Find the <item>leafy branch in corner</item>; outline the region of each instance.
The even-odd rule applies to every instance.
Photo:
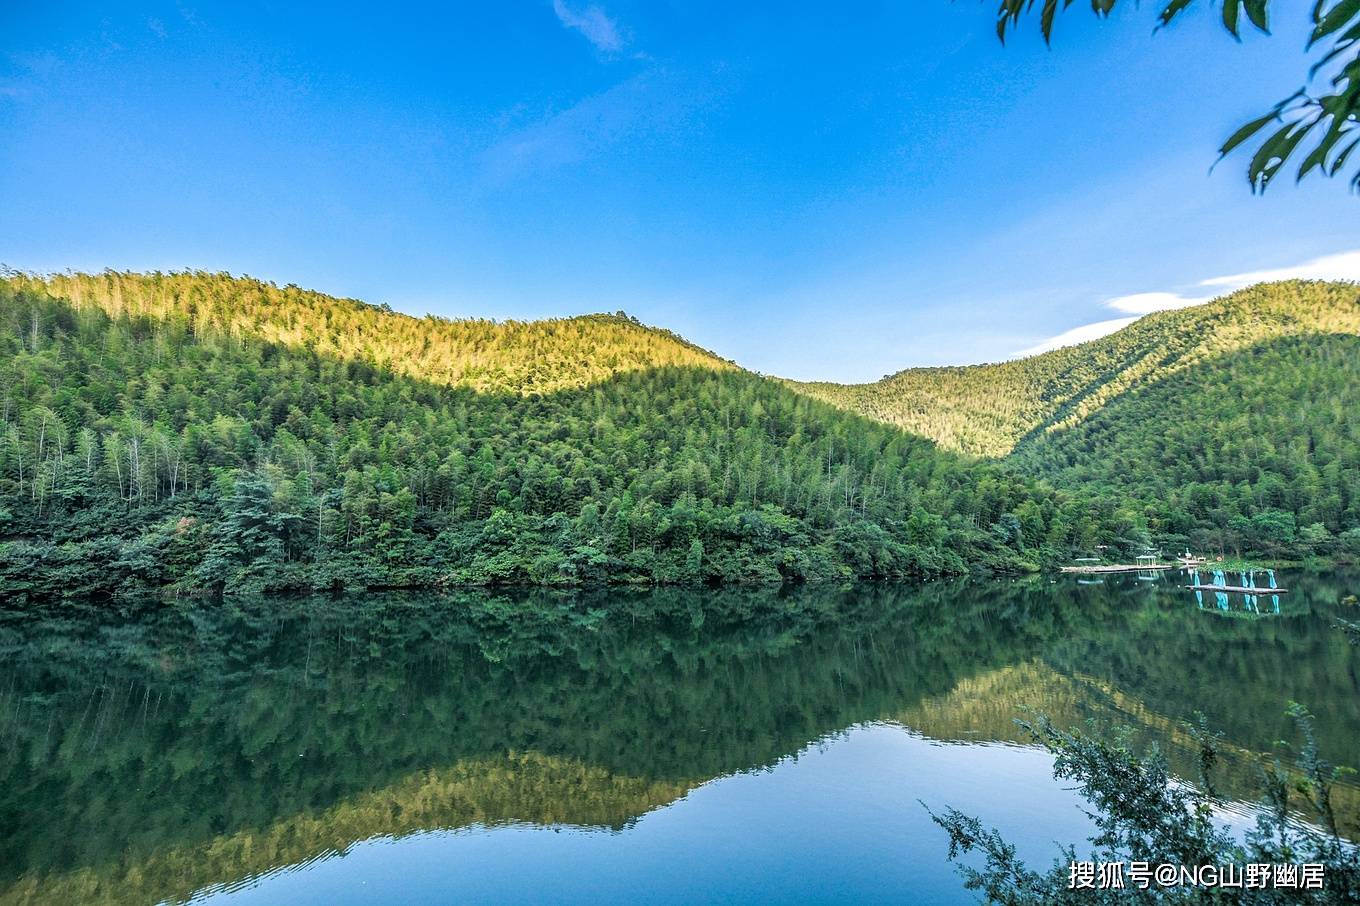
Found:
[[[1310,84],[1325,70],[1331,74],[1323,79],[1321,93],[1312,93],[1306,85],[1279,102],[1269,112],[1243,125],[1220,147],[1220,160],[1254,138],[1260,141],[1248,164],[1247,173],[1253,192],[1264,192],[1289,161],[1297,159],[1296,181],[1316,172],[1332,178],[1344,172],[1360,141],[1360,41],[1360,0],[1315,0],[1311,14],[1313,27],[1306,46],[1309,52],[1326,48],[1307,75]],[[1071,7],[1075,0],[1000,0],[996,29],[1003,43],[1024,16],[1039,6],[1040,26],[1045,41],[1050,43],[1057,13]],[[1250,28],[1269,35],[1270,0],[1217,0],[1223,26],[1237,40]],[[1198,0],[1168,0],[1158,14],[1159,29],[1179,19]],[[1110,15],[1119,0],[1091,0],[1092,11],[1103,18]],[[1348,179],[1351,190],[1360,191],[1360,168]]]
[[[988,903],[1017,905],[1065,903],[1193,902],[1254,903],[1360,903],[1360,850],[1340,834],[1332,802],[1333,784],[1348,771],[1324,761],[1318,754],[1311,713],[1294,703],[1288,711],[1301,740],[1292,769],[1286,769],[1277,757],[1262,765],[1263,802],[1254,827],[1240,839],[1214,821],[1214,807],[1219,801],[1211,777],[1217,759],[1218,734],[1208,732],[1202,717],[1186,728],[1199,746],[1200,787],[1188,785],[1170,774],[1164,755],[1155,745],[1141,754],[1131,748],[1127,729],[1110,734],[1057,728],[1044,716],[1018,723],[1055,756],[1054,777],[1074,782],[1091,809],[1097,832],[1088,840],[1093,850],[1082,861],[1186,865],[1323,864],[1325,889],[1160,887],[1156,884],[1107,889],[1069,889],[1070,867],[1078,858],[1075,845],[1066,845],[1047,872],[1033,870],[1017,857],[1016,848],[994,829],[951,807],[930,815],[949,834],[949,860],[972,855],[982,859],[957,864],[966,887],[981,894]],[[1299,821],[1300,811],[1310,820]]]

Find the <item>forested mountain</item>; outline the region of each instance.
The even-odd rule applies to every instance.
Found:
[[[989,365],[908,369],[866,385],[788,382],[802,392],[937,441],[942,448],[980,456],[1001,457],[1011,452],[1024,438],[1078,424],[1123,394],[1262,343],[1286,337],[1326,334],[1360,335],[1360,288],[1353,284],[1297,281],[1256,285],[1202,306],[1151,314],[1107,337],[1027,358]]]
[[[1302,334],[1265,342],[1184,370],[1115,399],[1080,422],[1065,429],[1034,435],[1022,442],[1007,461],[1060,485],[1142,502],[1150,532],[1171,545],[1188,544],[1202,550],[1279,552],[1294,555],[1343,552],[1360,555],[1360,335]]]
[[[1072,491],[1121,499],[1139,511],[1139,523],[1157,543],[1208,550],[1305,556],[1311,554],[1360,554],[1360,287],[1347,283],[1287,282],[1254,286],[1203,306],[1151,315],[1108,337],[1026,359],[976,367],[911,369],[867,385],[791,384],[802,392],[936,440],[944,448],[1000,459],[1023,472]]]
[[[908,372],[867,388],[795,385],[746,372],[673,335],[616,314],[529,323],[416,319],[362,303],[218,274],[108,274],[43,279],[17,274],[0,281],[0,595],[38,596],[163,590],[175,593],[501,583],[722,582],[1026,570],[1105,544],[1128,553],[1154,542],[1291,555],[1360,551],[1360,328],[1355,286],[1295,283],[1256,288],[1202,308],[1153,316],[1105,340],[1006,365]],[[1010,453],[999,462],[941,448],[930,440],[811,398],[811,392],[883,417],[867,400],[949,447]]]
[[[545,392],[588,385],[623,372],[669,366],[732,367],[729,363],[670,332],[645,326],[623,313],[531,322],[416,318],[352,299],[340,299],[293,286],[280,287],[253,279],[198,272],[140,274],[109,271],[99,275],[55,275],[45,280],[16,274],[7,281],[9,290],[61,300],[76,312],[96,310],[115,318],[142,318],[170,323],[188,335],[215,335],[305,349],[322,356],[360,362],[438,384],[517,393]]]
[[[1053,551],[1102,539],[1137,537],[1136,515],[1110,500],[1091,504],[1018,477],[1010,469],[941,452],[931,442],[805,397],[778,382],[739,370],[672,336],[614,316],[512,325],[413,319],[357,303],[216,275],[108,275],[40,280],[20,275],[0,284],[0,594],[40,596],[165,588],[181,592],[502,583],[753,581],[859,575],[937,575],[975,568],[1026,569]]]

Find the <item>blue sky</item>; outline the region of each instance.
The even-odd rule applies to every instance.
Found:
[[[994,2],[928,0],[807,5],[553,0],[307,8],[299,3],[10,3],[0,6],[0,262],[26,270],[221,269],[387,303],[415,314],[527,318],[624,309],[761,371],[801,378],[865,380],[911,365],[996,361],[1070,330],[1231,288],[1233,275],[1317,268],[1359,275],[1360,250],[1360,201],[1336,181],[1281,182],[1262,198],[1248,193],[1242,158],[1208,170],[1224,137],[1304,82],[1307,3],[1281,3],[1273,37],[1233,42],[1205,9],[1154,35],[1152,4],[1098,22],[1078,6],[1060,21],[1053,50],[1045,49],[1033,21],[1004,49],[993,34]]]

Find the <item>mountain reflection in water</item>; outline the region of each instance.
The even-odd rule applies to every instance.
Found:
[[[1360,654],[1333,625],[1339,599],[1360,585],[1350,574],[1292,574],[1278,616],[1222,620],[1169,576],[1157,583],[1115,576],[1096,586],[1049,579],[774,589],[386,594],[130,608],[102,604],[0,615],[0,902],[149,903],[213,894],[295,900],[308,890],[360,902],[406,901],[456,837],[464,868],[426,879],[452,900],[501,893],[547,900],[584,898],[564,864],[607,865],[619,885],[648,859],[703,854],[714,885],[734,884],[731,860],[768,899],[830,883],[822,899],[875,895],[916,883],[920,902],[958,900],[963,894],[944,859],[946,841],[915,800],[973,809],[1020,835],[1035,858],[1048,862],[1056,835],[1080,836],[1086,825],[1063,790],[1013,719],[1029,706],[1067,725],[1091,718],[1130,725],[1144,741],[1158,740],[1181,776],[1194,777],[1194,746],[1181,723],[1198,710],[1225,735],[1224,793],[1252,798],[1255,758],[1292,734],[1285,707],[1296,700],[1316,712],[1322,756],[1348,764],[1360,733]],[[650,899],[711,898],[699,869],[688,880],[656,878]],[[1345,828],[1360,827],[1360,792],[1345,784],[1336,793]],[[602,899],[640,897],[637,887],[603,888],[599,870],[588,889]],[[496,866],[504,872],[481,886],[471,865]],[[897,878],[898,846],[919,860]]]

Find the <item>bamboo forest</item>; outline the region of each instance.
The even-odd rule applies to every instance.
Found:
[[[196,0],[0,1],[0,906],[860,906],[1355,906],[1360,897],[1360,0],[1016,0],[806,4],[576,0],[378,4]]]

